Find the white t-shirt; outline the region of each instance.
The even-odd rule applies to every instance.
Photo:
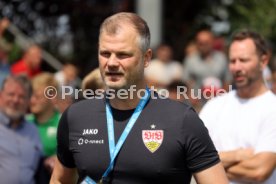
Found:
[[[218,151],[228,151],[240,148],[254,148],[255,153],[266,152],[276,152],[276,97],[273,93],[269,91],[259,96],[249,99],[242,99],[238,97],[235,90],[228,93],[210,100],[203,108],[200,113],[200,117],[209,131],[209,133]],[[275,169],[270,178],[262,184],[276,184],[276,171]],[[230,182],[233,184],[236,182]]]

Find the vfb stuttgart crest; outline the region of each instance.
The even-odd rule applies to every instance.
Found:
[[[143,141],[146,147],[149,151],[153,153],[161,146],[163,139],[164,135],[163,130],[144,130],[143,129],[142,134]]]

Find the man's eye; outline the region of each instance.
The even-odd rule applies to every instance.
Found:
[[[249,59],[240,59],[241,62],[244,63],[249,61]]]
[[[130,55],[128,54],[119,54],[116,56],[120,59],[124,59],[130,57]]]
[[[104,52],[100,53],[101,56],[107,58],[111,57],[110,56],[110,53]]]
[[[12,97],[16,95],[13,93],[7,93],[7,96],[10,97]]]

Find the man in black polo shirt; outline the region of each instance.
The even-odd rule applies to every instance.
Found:
[[[85,100],[75,104],[65,111],[61,119],[58,131],[58,142],[57,155],[58,159],[52,176],[51,183],[74,183],[78,182],[87,183],[137,184],[156,183],[178,183],[189,184],[193,174],[199,184],[226,184],[227,180],[216,151],[203,124],[191,107],[179,102],[172,101],[168,99],[162,99],[148,89],[144,79],[144,70],[151,58],[153,52],[149,49],[150,35],[148,27],[145,21],[135,14],[131,13],[118,13],[106,19],[101,26],[99,41],[99,65],[106,88],[105,98],[96,98],[92,100]]]

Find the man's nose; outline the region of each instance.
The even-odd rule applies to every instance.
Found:
[[[242,69],[242,65],[240,61],[238,60],[230,64],[230,69],[233,71],[241,71]]]
[[[14,103],[18,103],[20,100],[21,99],[20,96],[16,95],[14,95],[12,99]]]
[[[119,66],[119,62],[117,57],[115,56],[117,55],[112,54],[108,59],[107,65],[111,67],[115,67]]]

